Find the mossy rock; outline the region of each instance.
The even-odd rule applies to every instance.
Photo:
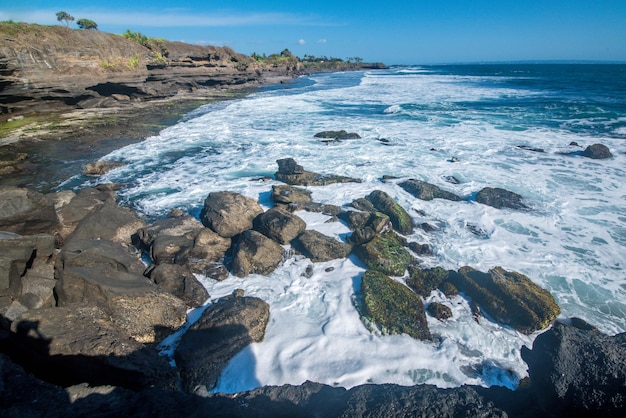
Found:
[[[500,267],[496,267],[484,273],[468,267],[462,267],[457,275],[451,275],[452,282],[480,306],[481,310],[499,322],[508,325],[525,334],[529,334],[547,327],[555,320],[560,313],[560,308],[550,293],[534,283],[526,276],[520,273],[507,271]]]
[[[388,231],[377,235],[367,243],[356,246],[354,250],[355,254],[361,259],[369,269],[380,271],[381,273],[393,276],[400,276],[404,274],[408,266],[415,260],[407,249],[403,246],[404,240],[392,231]]]
[[[411,234],[413,230],[412,220],[404,208],[400,205],[390,196],[386,193],[380,190],[376,190],[369,194],[367,198],[372,204],[376,210],[388,216],[395,230],[400,233],[406,235]]]
[[[432,316],[441,321],[451,318],[453,316],[451,308],[447,306],[437,302],[431,302],[427,308],[427,312]]]
[[[422,340],[430,340],[431,336],[427,323],[424,306],[420,297],[402,284],[391,279],[384,274],[373,270],[367,270],[362,279],[360,300],[357,307],[364,322],[374,324],[383,334],[407,334],[414,338]]]
[[[432,291],[439,287],[442,282],[448,280],[449,272],[441,267],[437,267],[429,269],[424,269],[414,266],[409,266],[409,277],[406,281],[407,285],[418,294],[424,297],[428,297]]]

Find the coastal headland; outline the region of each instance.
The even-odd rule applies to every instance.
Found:
[[[148,225],[139,214],[117,204],[116,193],[122,185],[106,184],[74,191],[52,191],[46,166],[18,147],[47,144],[38,150],[78,161],[66,170],[76,170],[113,148],[158,129],[200,103],[242,94],[262,84],[279,83],[309,71],[333,71],[364,68],[356,65],[310,68],[284,52],[276,61],[258,61],[225,48],[203,47],[153,40],[145,45],[119,35],[2,22],[0,45],[2,124],[13,124],[3,146],[0,200],[0,409],[7,416],[473,416],[620,416],[626,404],[626,335],[607,336],[578,318],[554,321],[561,311],[550,294],[522,274],[496,267],[484,273],[464,266],[457,270],[421,269],[417,259],[429,256],[429,246],[407,240],[414,226],[406,210],[380,189],[340,207],[314,202],[305,186],[323,187],[338,182],[360,182],[360,179],[309,171],[290,158],[278,160],[274,179],[283,184],[270,187],[273,207],[265,212],[257,201],[227,190],[208,194],[198,219],[175,209],[169,217]],[[432,385],[363,385],[348,389],[315,383],[264,387],[233,395],[210,393],[224,367],[245,345],[262,340],[271,313],[268,304],[239,290],[206,306],[195,324],[186,323],[187,310],[202,307],[210,296],[193,273],[221,280],[230,275],[269,274],[288,256],[280,245],[289,244],[313,263],[354,254],[367,268],[355,306],[367,326],[384,334],[402,333],[431,342],[422,296],[437,288],[447,295],[465,293],[475,302],[477,322],[486,315],[525,334],[545,330],[521,353],[530,373],[516,388],[465,386],[443,390]],[[347,223],[351,231],[345,244],[306,229],[298,211],[319,211]],[[486,188],[477,193],[476,203],[509,210],[527,210],[520,196],[502,189]],[[398,184],[417,199],[460,201],[460,197],[414,178]],[[177,330],[185,330],[173,354],[174,366],[159,354],[157,345]],[[344,131],[327,131],[315,136],[337,142],[352,135]],[[73,114],[78,116],[70,124],[40,122]],[[444,322],[448,314],[431,304],[428,313]],[[104,162],[88,166],[92,176],[109,169]],[[405,287],[390,278],[410,272]],[[32,179],[46,177],[47,187]],[[150,259],[148,268],[142,261],[142,254]],[[116,136],[133,131],[122,141]]]

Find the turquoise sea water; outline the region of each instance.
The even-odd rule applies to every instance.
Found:
[[[203,106],[160,134],[105,156],[127,164],[97,180],[124,183],[120,199],[150,219],[162,218],[175,206],[196,214],[210,191],[231,190],[259,199],[267,208],[273,180],[258,180],[277,171],[276,159],[292,157],[309,170],[361,178],[363,183],[310,188],[316,201],[343,206],[380,188],[393,196],[411,215],[416,225],[426,222],[437,227],[431,233],[416,227],[409,240],[432,245],[434,256],[422,259],[423,265],[457,269],[465,264],[484,271],[496,266],[521,272],[552,293],[562,309],[562,317],[581,317],[608,334],[626,331],[626,65],[464,65],[402,67],[385,70],[310,75],[286,85],[274,86],[243,99]],[[449,300],[435,292],[426,301],[447,303],[455,317],[444,323],[429,317],[429,327],[438,338],[436,343],[417,342],[406,336],[389,337],[371,334],[360,322],[351,300],[364,269],[355,259],[339,260],[315,266],[313,278],[300,276],[311,261],[293,256],[268,277],[230,278],[220,283],[201,278],[214,299],[240,288],[271,303],[271,319],[265,340],[244,350],[225,370],[217,390],[233,392],[267,384],[299,383],[309,380],[348,387],[369,382],[410,384],[427,382],[447,387],[465,383],[514,385],[527,371],[518,351],[534,339],[485,319],[476,324],[464,297]],[[384,175],[425,180],[469,199],[463,202],[421,201],[407,194],[394,181],[381,182]],[[506,188],[523,196],[529,211],[499,210],[472,202],[471,196],[486,186]],[[342,240],[348,232],[346,226],[317,215],[299,213],[311,227]],[[313,137],[319,131],[341,129],[358,133],[363,138],[326,145]],[[615,157],[607,160],[590,160],[579,155],[586,146],[596,143],[606,144]],[[72,179],[71,183],[90,184],[81,177]],[[460,185],[447,182],[449,175],[458,178]]]

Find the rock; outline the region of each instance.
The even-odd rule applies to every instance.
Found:
[[[143,276],[144,265],[136,258],[130,255],[121,245],[105,240],[84,240],[72,239],[64,247],[57,258],[55,269],[55,276],[58,281],[55,288],[59,306],[68,306],[75,303],[86,303],[100,306],[110,317],[111,321],[131,335],[137,342],[150,343],[158,341],[185,323],[187,307],[183,301],[170,294]]]
[[[274,207],[255,218],[254,223],[254,229],[259,232],[283,245],[288,244],[306,229],[306,223],[300,218],[278,207]]]
[[[194,237],[190,234],[186,234],[181,236],[161,235],[157,236],[153,241],[150,247],[150,256],[155,264],[176,264],[177,262],[182,265],[183,263],[178,256],[193,246]]]
[[[281,181],[290,185],[321,186],[336,183],[356,182],[360,184],[361,180],[343,176],[333,175],[324,175],[304,170],[304,168],[296,163],[292,158],[278,159],[277,162],[279,168],[275,175],[276,180]]]
[[[428,269],[424,269],[414,266],[409,266],[408,270],[409,272],[409,278],[406,279],[406,284],[414,291],[422,297],[428,297],[435,289],[440,288],[441,285],[449,280],[450,272],[440,267],[437,267]]]
[[[330,139],[337,141],[355,139],[360,139],[361,137],[356,133],[350,133],[344,130],[338,131],[325,131],[319,132],[314,135],[315,138]]]
[[[391,279],[379,271],[367,270],[363,276],[360,289],[361,294],[357,303],[358,310],[365,321],[371,323],[385,334],[407,334],[414,338],[428,341],[431,337],[427,324],[424,307],[422,300],[405,286]]]
[[[425,256],[429,256],[433,255],[432,249],[429,244],[420,244],[416,242],[410,242],[408,246],[410,250],[419,255]]]
[[[412,195],[422,200],[429,201],[438,198],[454,201],[461,201],[462,198],[450,192],[442,190],[438,186],[416,179],[410,179],[399,183],[399,186]]]
[[[441,177],[447,182],[451,184],[455,184],[456,185],[461,184],[461,181],[454,176],[450,175],[446,176]]]
[[[97,175],[97,176],[105,174],[111,171],[124,165],[122,162],[101,160],[99,161],[87,163],[83,171],[83,174],[88,175]]]
[[[539,335],[533,343],[532,350],[524,346],[521,352],[522,358],[528,365],[531,386],[546,410],[550,410],[561,416],[615,416],[626,407],[626,347],[618,336],[610,337],[592,329],[583,329],[557,322],[550,329]]]
[[[272,201],[276,203],[291,204],[299,204],[308,203],[312,201],[311,196],[311,192],[307,190],[287,185],[273,185],[272,188],[272,192],[270,197]]]
[[[522,202],[522,196],[513,192],[500,188],[485,187],[476,194],[476,202],[484,204],[499,209],[505,208],[518,209],[525,209],[529,208]]]
[[[0,230],[15,233],[22,235],[47,234],[53,235],[60,230],[60,224],[55,209],[53,201],[46,196],[33,190],[8,186],[4,186],[0,188]]]
[[[327,236],[315,230],[306,230],[294,240],[293,244],[294,248],[301,252],[305,256],[309,258],[314,262],[323,262],[335,259],[347,257],[352,248],[351,245],[341,242],[332,237]]]
[[[8,296],[14,299],[18,298],[22,293],[24,285],[22,279],[26,274],[28,269],[31,269],[35,263],[46,263],[52,257],[55,252],[55,240],[54,236],[44,234],[25,236],[8,232],[4,232],[0,231],[0,296]]]
[[[391,221],[387,215],[379,212],[368,213],[360,212],[367,216],[365,223],[355,228],[353,233],[346,240],[353,245],[359,245],[364,244],[372,240],[376,235],[392,229]],[[352,215],[352,225],[356,226],[362,223],[359,216]],[[351,212],[354,213],[360,213],[358,212]]]
[[[58,307],[30,310],[18,318],[12,325],[13,334],[8,342],[16,349],[24,351],[31,359],[29,366],[35,369],[37,375],[53,383],[65,386],[85,382],[94,385],[106,384],[126,387],[135,390],[152,387],[171,389],[176,387],[176,372],[156,350],[134,341],[110,321],[107,314],[100,307],[83,305],[73,305],[66,307]]]
[[[222,259],[233,243],[230,238],[224,238],[211,230],[206,228],[203,228],[195,234],[192,247],[190,253],[191,259],[188,264],[193,268],[202,261],[209,262],[214,262]]]
[[[152,224],[142,228],[137,231],[137,236],[141,244],[144,249],[149,249],[158,236],[183,236],[187,235],[190,237],[194,236],[200,231],[207,228],[204,225],[196,219],[190,216],[182,216],[184,217],[169,218],[157,221]]]
[[[65,196],[55,195],[57,212],[59,218],[62,226],[58,236],[62,244],[76,228],[80,221],[88,214],[96,208],[101,206],[106,203],[115,204],[116,198],[115,192],[110,190],[103,190],[100,188],[85,188],[80,190],[75,194]]]
[[[427,308],[427,312],[432,316],[441,321],[445,321],[447,319],[452,318],[453,314],[451,309],[447,306],[437,302],[431,302]]]
[[[282,261],[283,253],[283,249],[278,243],[258,232],[253,230],[247,230],[240,234],[233,257],[233,273],[239,277],[244,277],[250,274],[257,274],[266,275],[274,271],[278,265]]]
[[[354,252],[365,265],[370,269],[380,271],[381,273],[393,276],[402,276],[405,272],[407,268],[414,260],[407,249],[403,247],[403,243],[399,236],[392,231],[388,231],[377,235],[367,243],[359,245],[354,248]]]
[[[378,211],[388,216],[395,230],[401,234],[408,235],[412,233],[413,227],[411,218],[403,208],[385,192],[379,190],[375,190],[366,197],[371,202],[374,208]]]
[[[534,283],[526,276],[520,273],[507,271],[499,267],[492,268],[487,274],[468,267],[462,267],[457,274],[449,276],[452,283],[480,306],[481,310],[485,312],[499,322],[508,325],[525,334],[529,334],[547,327],[555,320],[560,313],[560,309],[551,294]]]
[[[163,288],[168,292],[184,301],[190,307],[196,307],[204,304],[210,296],[202,284],[198,281],[189,268],[183,266],[168,264],[154,265],[146,271],[148,277],[156,284]]]
[[[605,145],[601,144],[594,144],[589,146],[583,151],[582,155],[585,157],[595,159],[605,159],[612,158],[613,156],[609,149]]]
[[[224,191],[209,193],[208,197],[205,199],[204,206],[200,214],[203,224],[225,238],[230,238],[247,230],[252,228],[254,218],[263,212],[263,210],[257,201],[253,199],[234,192]]]
[[[129,209],[120,207],[109,201],[97,207],[85,216],[78,224],[67,240],[78,239],[99,239],[108,240],[122,244],[130,244],[137,230],[146,226],[146,223],[138,217],[136,213]]]
[[[524,145],[519,145],[516,147],[525,150],[534,152],[543,153],[544,151],[545,150],[541,148],[537,148]]]
[[[175,352],[176,363],[180,371],[182,387],[185,392],[205,396],[214,387],[221,372],[232,357],[252,342],[259,342],[263,340],[269,317],[269,305],[261,299],[250,297],[240,297],[228,296],[209,306],[200,317],[183,336]]]

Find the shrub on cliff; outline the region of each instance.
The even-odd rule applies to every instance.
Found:
[[[81,18],[76,22],[80,29],[91,30],[97,30],[97,23],[89,19],[83,18]]]

